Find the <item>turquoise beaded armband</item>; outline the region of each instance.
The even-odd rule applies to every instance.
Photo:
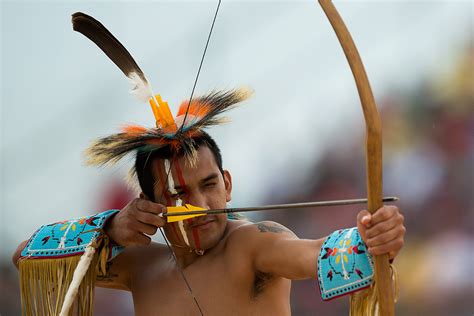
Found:
[[[47,259],[81,255],[89,244],[94,242],[98,243],[104,236],[103,228],[110,217],[118,212],[118,210],[110,210],[101,213],[77,219],[63,221],[41,226],[28,241],[21,253],[21,259]],[[110,260],[121,252],[125,248],[110,242],[108,252],[108,260]]]
[[[374,273],[372,257],[367,251],[366,246],[362,240],[357,228],[350,228],[336,231],[329,236],[322,245],[318,259],[318,269],[317,273],[322,299],[326,301],[341,296],[363,289],[371,285]]]

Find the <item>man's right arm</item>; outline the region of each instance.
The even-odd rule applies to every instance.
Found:
[[[13,263],[16,267],[18,270],[19,265],[19,261],[21,254],[22,251],[26,245],[28,241],[29,240],[22,241],[15,251],[12,258]]]
[[[141,247],[133,247],[136,246],[147,246],[151,243],[151,239],[148,235],[154,235],[158,228],[164,226],[165,220],[158,215],[166,210],[165,206],[142,199],[134,199],[119,212],[113,215],[105,226],[104,230],[108,238],[116,244],[120,246],[126,247],[122,253],[111,260],[107,262],[105,275],[98,275],[96,286],[101,287],[126,290],[130,290],[131,276],[134,266],[134,260]],[[12,260],[18,269],[22,250],[24,249],[28,241],[27,239],[20,244],[13,255]]]
[[[150,236],[155,234],[157,229],[164,226],[165,220],[159,215],[167,209],[164,206],[144,199],[138,198],[133,200],[118,213],[113,216],[104,228],[105,234],[116,244],[125,247],[125,250],[115,258],[107,263],[106,275],[98,276],[96,285],[100,287],[127,290],[131,291],[131,280],[133,272],[136,267],[135,261],[142,251],[141,247],[150,245],[151,241]]]
[[[95,285],[99,287],[124,290],[131,291],[130,284],[130,262],[132,259],[130,254],[126,249],[125,251],[106,264],[106,271],[105,275],[98,275],[96,281]]]

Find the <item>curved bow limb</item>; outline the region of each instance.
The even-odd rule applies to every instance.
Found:
[[[343,49],[353,74],[362,106],[366,125],[366,164],[367,178],[368,212],[373,213],[383,206],[382,197],[382,129],[381,120],[375,102],[367,75],[357,49],[348,30],[338,12],[330,0],[318,0],[333,28]],[[391,281],[391,272],[388,254],[385,255],[375,256],[375,284],[377,293],[380,315],[394,316],[394,299]]]

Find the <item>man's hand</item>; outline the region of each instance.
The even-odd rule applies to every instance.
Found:
[[[153,235],[156,233],[157,229],[164,226],[166,222],[164,218],[163,218],[158,215],[166,210],[165,206],[143,199],[138,198],[133,200],[111,219],[105,228],[105,232],[113,241],[122,246],[139,245],[150,245],[151,239],[148,235]]]
[[[404,245],[404,237],[406,230],[404,223],[404,218],[396,206],[384,206],[371,215],[367,210],[360,211],[357,217],[357,224],[360,235],[366,244],[368,248],[369,253],[373,255],[389,254],[390,259],[393,259]]]

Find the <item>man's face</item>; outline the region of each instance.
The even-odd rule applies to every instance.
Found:
[[[154,197],[157,202],[167,206],[175,206],[177,199],[181,199],[183,205],[189,204],[207,209],[218,209],[226,207],[226,202],[231,201],[231,192],[232,186],[230,173],[225,170],[223,175],[218,167],[212,152],[207,146],[203,145],[197,150],[197,164],[193,167],[189,166],[182,156],[170,162],[172,167],[172,175],[177,195],[172,195],[168,189],[167,172],[165,168],[164,160],[155,160],[153,167],[154,176],[158,181],[158,185],[155,186]],[[214,247],[223,237],[227,222],[227,218],[225,214],[201,216],[184,221],[181,229],[178,223],[170,223],[165,226],[166,235],[171,242],[176,245],[186,246],[186,238],[191,248],[205,250]],[[186,234],[183,238],[183,227]]]

